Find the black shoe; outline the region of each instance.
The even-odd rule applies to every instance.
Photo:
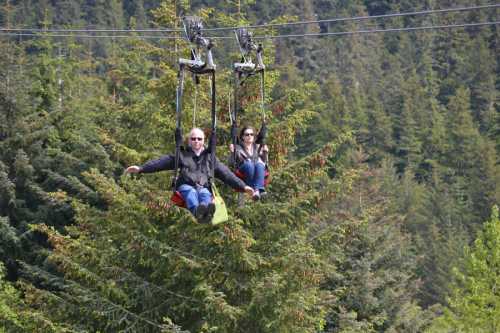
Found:
[[[265,199],[266,198],[268,194],[265,189],[260,189],[259,191],[260,197],[261,199]]]
[[[194,215],[198,222],[201,223],[206,223],[205,221],[205,217],[207,213],[207,206],[205,205],[200,205],[195,208]]]
[[[207,211],[206,216],[207,214],[207,220],[210,221],[211,221],[213,217],[216,210],[216,207],[214,203],[209,203],[207,207]]]
[[[261,199],[260,194],[258,190],[255,190],[253,195],[252,198],[255,201],[257,201]]]

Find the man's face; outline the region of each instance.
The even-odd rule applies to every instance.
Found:
[[[202,149],[204,144],[204,134],[201,130],[195,129],[191,131],[189,139],[190,143],[190,146],[194,149],[192,150],[198,151]]]

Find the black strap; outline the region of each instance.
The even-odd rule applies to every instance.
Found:
[[[210,185],[214,177],[214,173],[216,158],[216,129],[217,125],[216,112],[216,88],[215,79],[216,81],[215,73],[215,69],[212,72],[211,88],[212,92],[211,97],[211,107],[212,129],[209,144],[209,150],[211,154],[209,169],[209,179]]]
[[[265,70],[261,68],[261,107],[262,123],[260,131],[256,141],[257,144],[259,144],[259,149],[258,154],[260,155],[262,149],[265,144],[265,140],[267,135],[267,130],[265,112],[264,104],[265,98],[264,94],[265,88],[264,90],[265,80]],[[267,154],[266,157],[266,161],[264,161],[267,165]]]
[[[175,194],[176,191],[176,186],[179,174],[178,170],[180,162],[180,152],[182,144],[182,129],[181,125],[182,107],[182,101],[184,78],[184,66],[181,65],[179,69],[178,76],[178,85],[176,93],[176,119],[175,142],[176,145],[175,152],[174,176],[172,182],[172,189]]]
[[[234,80],[234,103],[232,117],[231,135],[233,147],[234,147],[232,154],[232,160],[233,164],[232,167],[235,168],[237,167],[237,160],[236,155],[237,157],[236,147],[238,143],[238,121],[237,123],[238,116],[238,112],[240,108],[239,95],[240,80],[241,74],[236,70]]]

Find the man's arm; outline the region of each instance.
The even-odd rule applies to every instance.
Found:
[[[216,177],[221,180],[226,184],[230,186],[235,189],[241,190],[245,190],[246,184],[231,171],[227,166],[222,163],[217,159],[216,158],[215,168],[214,172]]]
[[[144,165],[140,167],[139,172],[140,173],[151,173],[164,170],[173,170],[175,167],[175,157],[171,155],[164,155],[158,159],[149,161],[144,164]]]

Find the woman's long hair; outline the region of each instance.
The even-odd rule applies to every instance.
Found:
[[[254,144],[257,134],[255,128],[251,126],[247,125],[246,125],[241,128],[239,136],[240,142],[241,143],[245,142],[244,141],[244,139],[243,139],[245,131],[251,129],[253,131],[254,135]]]

